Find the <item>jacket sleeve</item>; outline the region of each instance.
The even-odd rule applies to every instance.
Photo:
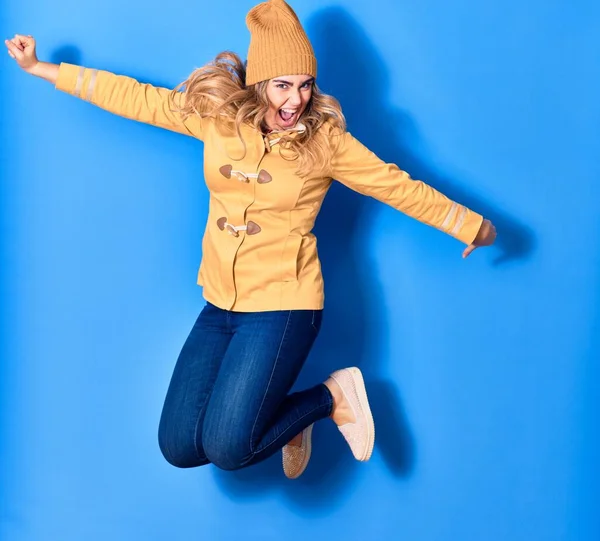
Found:
[[[348,187],[362,194],[370,196],[426,224],[434,227],[456,238],[466,244],[472,244],[484,220],[482,216],[453,201],[422,181],[414,180],[404,171],[394,164],[384,162],[349,133],[349,131],[334,137],[331,176]]]
[[[118,75],[105,71],[86,68],[61,62],[55,88],[90,102],[106,110],[123,117],[202,139],[202,121],[198,115],[193,115],[184,120],[176,109],[184,104],[185,93],[141,83],[130,77]]]

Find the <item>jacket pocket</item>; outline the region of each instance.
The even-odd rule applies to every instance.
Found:
[[[298,278],[298,261],[302,240],[302,236],[289,236],[286,241],[282,254],[281,265],[281,280],[285,282],[296,281]]]

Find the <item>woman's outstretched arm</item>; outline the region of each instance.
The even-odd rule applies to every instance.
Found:
[[[202,119],[196,114],[184,119],[179,111],[185,101],[185,93],[141,83],[130,77],[114,74],[107,71],[86,68],[64,63],[60,65],[39,61],[36,54],[36,44],[33,36],[16,35],[13,39],[4,41],[9,54],[25,72],[49,81],[58,89],[92,103],[119,116],[146,123],[202,139]]]
[[[394,164],[384,162],[349,133],[345,132],[334,137],[334,146],[335,150],[332,162],[331,177],[337,180],[358,192],[375,198],[422,222],[434,227],[458,239],[467,245],[463,252],[463,258],[471,254],[477,247],[490,245],[494,242],[496,235],[495,229],[491,222],[466,207],[455,202],[422,181],[414,180],[404,171]]]

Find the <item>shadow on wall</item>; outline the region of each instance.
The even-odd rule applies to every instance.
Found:
[[[296,387],[305,388],[325,379],[330,372],[343,366],[358,365],[364,371],[377,427],[376,450],[392,474],[398,477],[409,477],[415,466],[415,444],[395,384],[382,379],[382,359],[386,358],[388,331],[381,286],[374,278],[371,269],[373,264],[363,247],[370,243],[372,218],[381,204],[334,183],[324,204],[315,228],[326,285],[326,311],[321,334]],[[389,83],[386,68],[369,39],[352,17],[341,8],[328,8],[317,13],[307,25],[319,62],[319,87],[340,100],[351,132],[384,160],[397,163],[415,178],[423,179],[449,196],[483,214],[495,223],[499,232],[498,247],[501,253],[495,264],[528,257],[533,248],[533,236],[527,228],[465,192],[458,184],[440,176],[417,159],[402,141],[415,132],[409,116],[390,105],[386,93]],[[327,420],[315,426],[313,457],[304,475],[293,482],[286,479],[281,470],[281,453],[254,467],[234,472],[215,471],[216,480],[234,497],[253,498],[267,491],[280,491],[307,513],[325,514],[345,497],[359,468],[370,467],[356,462],[332,422]]]
[[[81,65],[81,52],[79,48],[74,46],[66,45],[56,49],[51,53],[50,62],[58,64],[62,62],[77,65]]]

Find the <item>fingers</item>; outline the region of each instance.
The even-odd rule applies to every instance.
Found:
[[[26,48],[34,44],[34,40],[33,40],[32,36],[27,36],[23,35],[15,34],[14,38],[11,41],[14,43],[24,51]]]
[[[15,34],[15,36],[9,41],[13,44],[21,51],[24,51],[24,44],[22,44],[21,40],[19,35]]]
[[[34,38],[30,35],[27,36],[23,35],[16,34],[13,38],[9,40],[5,40],[5,45],[10,46],[7,44],[12,43],[20,52],[26,52],[26,49],[30,48],[35,46],[35,42]]]
[[[486,219],[484,220],[480,229],[476,237],[470,245],[464,250],[462,255],[463,259],[467,258],[473,251],[480,247],[489,246],[495,242],[497,234],[495,226],[493,225],[491,221]]]
[[[496,227],[492,224],[491,225],[491,243],[492,245],[494,241],[495,242],[497,235]]]
[[[491,221],[489,220],[485,220],[486,224],[486,232],[485,236],[484,241],[486,245],[491,245],[493,242],[496,235],[496,231],[495,227]]]
[[[15,44],[13,40],[5,40],[5,44],[8,50],[9,55],[13,58],[17,60],[18,60],[22,59],[24,55],[23,51],[19,46]]]
[[[463,252],[463,256],[462,254],[463,259],[467,258],[472,252],[478,248],[478,246],[474,244],[470,244]]]
[[[489,245],[488,246],[493,244],[496,238],[496,229],[492,222],[490,220],[486,220],[487,224],[487,230],[485,240],[485,245]]]
[[[5,44],[7,48],[7,52],[10,57],[14,59],[21,68],[27,71],[36,65],[38,61],[36,54],[35,39],[30,35],[25,35],[15,34],[13,38],[9,40],[5,40]]]

